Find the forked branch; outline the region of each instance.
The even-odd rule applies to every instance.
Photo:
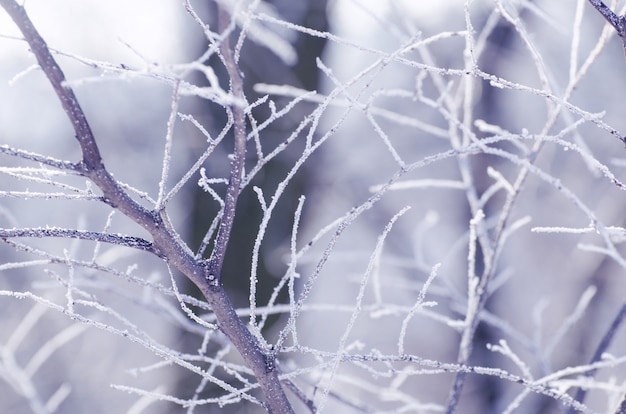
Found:
[[[221,258],[225,252],[234,215],[245,154],[244,108],[235,106],[234,111],[237,123],[235,127],[235,159],[232,166],[226,206],[223,216],[222,229],[214,247],[215,255],[219,255],[216,268],[196,258],[186,245],[182,245],[173,230],[169,228],[163,211],[149,210],[134,200],[111,175],[105,167],[96,141],[86,117],[72,89],[65,84],[65,75],[26,13],[25,9],[14,0],[0,0],[0,5],[5,9],[22,33],[43,72],[47,76],[71,123],[82,151],[82,161],[78,164],[53,161],[46,164],[60,168],[74,170],[91,180],[103,192],[103,201],[124,214],[149,232],[153,239],[151,243],[144,240],[123,238],[111,241],[118,243],[133,241],[156,254],[176,268],[198,286],[214,313],[221,331],[229,338],[252,370],[265,396],[265,407],[268,412],[280,414],[294,413],[278,378],[278,370],[274,362],[261,348],[258,342],[238,317],[230,300],[219,280],[212,271],[221,270]],[[241,83],[233,58],[227,58],[225,63],[231,76],[235,96],[242,97]],[[74,233],[75,237],[104,241],[101,234]],[[39,236],[42,232],[26,233],[20,236]],[[6,238],[20,234],[5,234]],[[7,148],[1,152],[12,154]]]

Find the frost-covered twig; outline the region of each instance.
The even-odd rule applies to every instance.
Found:
[[[0,145],[0,153],[5,154],[11,156],[15,156],[24,159],[36,162],[56,168],[62,170],[79,171],[79,166],[74,163],[38,154],[14,148],[7,145]]]
[[[243,89],[243,80],[233,56],[228,36],[223,39],[220,50],[222,59],[230,78],[230,82],[233,95],[239,102],[232,105],[228,111],[232,111],[234,140],[234,148],[231,161],[230,174],[220,223],[213,250],[207,263],[208,273],[219,282],[222,276],[221,270],[235,217],[235,212],[239,195],[244,169],[246,150],[246,125],[244,108],[241,104],[246,101]],[[219,20],[221,29],[226,32],[231,22],[230,16],[224,8],[219,7]]]
[[[9,229],[0,229],[0,239],[16,238],[20,237],[39,238],[49,237],[70,238],[95,241],[119,245],[154,253],[156,253],[152,243],[138,237],[114,234],[70,229],[47,227],[45,228],[31,228]]]

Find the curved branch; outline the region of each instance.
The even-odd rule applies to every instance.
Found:
[[[23,34],[39,64],[55,91],[73,127],[83,153],[83,161],[88,170],[99,168],[102,163],[101,157],[88,121],[72,89],[64,86],[66,80],[63,72],[51,54],[47,45],[32,23],[23,7],[13,0],[0,0],[0,4],[7,12]]]

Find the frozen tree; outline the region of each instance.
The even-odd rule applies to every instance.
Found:
[[[127,41],[120,18],[128,2],[110,5],[110,20],[85,20],[69,2],[0,0],[12,32],[0,33],[0,48],[11,49],[11,62],[3,65],[0,122],[0,273],[0,408],[17,412],[202,412],[479,413],[626,413],[624,362],[625,271],[624,120],[619,102],[625,87],[623,45],[626,23],[618,2],[545,0],[474,0],[442,2],[438,14],[418,2],[393,0],[287,1],[145,2],[143,12],[129,12],[131,26],[155,30],[152,45]],[[117,51],[63,41],[89,32],[92,24],[95,38],[116,43]],[[86,11],[95,15],[95,3],[85,2]],[[69,25],[53,22],[66,13]],[[188,44],[202,44],[196,57]],[[119,38],[105,36],[107,30],[120,31]]]

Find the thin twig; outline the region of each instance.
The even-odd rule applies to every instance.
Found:
[[[55,158],[42,155],[14,148],[7,145],[0,145],[0,153],[11,156],[18,157],[23,159],[40,163],[52,167],[62,170],[79,171],[79,166],[74,163],[62,160],[55,159]]]
[[[9,229],[0,229],[0,239],[23,237],[36,238],[52,237],[71,238],[95,241],[119,245],[155,253],[152,243],[144,239],[138,237],[115,234],[69,229],[49,227],[44,228],[31,228]]]

